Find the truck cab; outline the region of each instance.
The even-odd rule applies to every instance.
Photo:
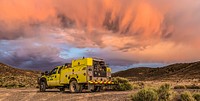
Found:
[[[59,91],[64,91],[65,88],[67,88],[71,91],[69,92],[80,92],[84,89],[86,89],[92,91],[99,91],[103,86],[115,84],[111,81],[111,68],[108,67],[103,59],[97,58],[82,58],[80,59],[72,60],[71,63],[67,63],[63,65],[59,66],[56,66],[54,69],[47,73],[47,72],[42,74],[42,76],[38,79],[38,83],[40,87],[40,91],[44,91],[48,88],[58,88],[61,90]]]

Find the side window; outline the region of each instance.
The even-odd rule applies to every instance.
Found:
[[[56,68],[52,70],[51,74],[56,74],[56,72],[58,68]]]
[[[61,70],[64,66],[63,66],[61,67],[60,67],[59,71],[58,69],[58,74],[60,74]]]

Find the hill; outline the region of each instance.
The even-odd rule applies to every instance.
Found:
[[[147,67],[143,67],[133,68],[126,70],[117,72],[112,74],[112,76],[116,77],[117,76],[123,77],[127,77],[133,80],[156,80],[171,79],[169,80],[176,79],[199,79],[200,77],[200,62],[194,62],[192,63],[178,63],[162,67],[155,68]]]
[[[37,78],[39,74],[39,72],[35,71],[28,70],[24,70],[16,68],[14,68],[5,64],[1,63],[0,64],[0,87],[11,87],[9,88],[14,87],[36,87],[37,85]]]

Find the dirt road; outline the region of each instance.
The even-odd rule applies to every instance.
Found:
[[[10,89],[0,88],[0,101],[129,101],[130,99],[130,95],[136,91],[104,91],[92,93],[87,92],[85,93],[69,93],[69,91],[62,93],[55,89],[49,90],[46,92],[39,92],[38,89]]]

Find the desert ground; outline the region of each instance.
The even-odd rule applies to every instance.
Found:
[[[48,90],[47,92],[39,92],[39,90],[38,89],[30,88],[24,88],[12,89],[0,88],[0,101],[128,101],[130,100],[128,96],[133,93],[135,92],[135,90],[129,91],[105,91],[89,93],[90,92],[78,93],[69,93],[69,91],[61,92],[55,89]]]
[[[55,89],[48,89],[47,92],[38,92],[40,91],[36,88],[9,88],[11,89],[5,88],[0,88],[0,101],[42,101],[130,101],[131,99],[131,97],[130,96],[135,93],[142,88],[146,87],[151,88],[156,88],[163,84],[167,83],[171,85],[171,89],[176,92],[179,93],[186,91],[186,90],[192,92],[200,92],[200,89],[173,89],[174,86],[179,84],[181,85],[185,85],[194,84],[194,82],[189,82],[187,81],[183,82],[156,81],[140,81],[138,82],[130,82],[133,84],[134,88],[133,90],[129,91],[110,91],[92,92],[75,93],[71,93],[67,90],[64,92],[59,92],[59,90]],[[199,84],[199,82],[197,83],[196,81],[196,84]]]

